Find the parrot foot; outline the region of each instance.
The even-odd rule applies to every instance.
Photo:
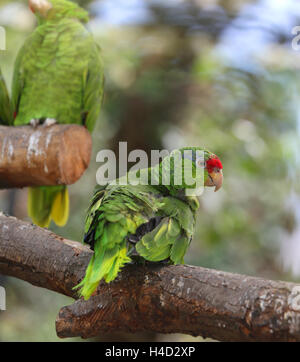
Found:
[[[50,118],[46,118],[45,123],[44,121],[43,126],[48,127],[49,127],[57,123],[56,119]]]
[[[39,124],[39,120],[37,119],[32,119],[30,120],[30,124],[33,128],[37,128],[37,127]]]

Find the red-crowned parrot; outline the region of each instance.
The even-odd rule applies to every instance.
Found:
[[[179,264],[184,262],[184,256],[193,236],[196,211],[199,206],[197,196],[185,192],[196,186],[191,182],[188,186],[183,176],[179,183],[174,183],[175,167],[174,159],[177,154],[182,160],[182,168],[176,170],[183,174],[185,168],[192,170],[193,176],[198,168],[203,170],[199,174],[199,184],[205,186],[214,186],[216,191],[221,187],[223,179],[222,164],[219,158],[211,152],[198,148],[184,148],[179,150],[175,150],[158,165],[152,168],[140,170],[139,177],[146,175],[147,180],[154,174],[154,182],[147,184],[127,184],[115,182],[99,188],[94,195],[86,219],[84,242],[90,245],[94,253],[87,268],[84,279],[74,288],[80,288],[79,294],[87,300],[96,289],[100,281],[104,279],[107,283],[114,280],[123,266],[137,257],[146,261],[157,262],[166,260],[173,264]],[[162,176],[164,172],[171,175],[169,185],[165,185]],[[202,158],[197,156],[198,152],[202,153]],[[128,180],[128,173],[124,179]]]

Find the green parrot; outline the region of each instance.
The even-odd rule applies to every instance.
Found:
[[[11,104],[8,93],[4,78],[3,77],[1,69],[0,70],[0,125],[11,125],[12,123],[13,115],[11,107]]]
[[[74,289],[80,288],[79,293],[87,301],[103,278],[107,283],[114,280],[123,266],[134,260],[155,262],[164,261],[174,264],[184,263],[184,256],[193,236],[196,211],[200,205],[196,196],[185,192],[195,190],[195,183],[187,183],[183,176],[185,169],[190,169],[195,181],[197,177],[201,178],[202,186],[215,186],[215,192],[222,186],[223,179],[222,164],[219,158],[211,152],[200,148],[192,147],[173,151],[169,156],[164,158],[161,163],[151,168],[139,170],[137,175],[143,180],[149,180],[152,175],[151,182],[129,183],[123,182],[129,180],[130,173],[123,177],[96,190],[87,214],[86,220],[84,242],[90,245],[94,253],[87,268],[84,279]],[[175,156],[182,158],[182,169],[174,163]],[[169,184],[164,181],[164,174],[171,174]],[[178,182],[174,182],[177,172],[182,176]],[[202,169],[202,173],[195,176],[196,169]]]
[[[15,126],[30,124],[34,127],[41,123],[45,126],[50,126],[55,123],[84,125],[91,133],[99,114],[103,97],[104,80],[103,67],[100,50],[92,35],[83,24],[89,22],[88,13],[73,2],[66,0],[29,0],[29,7],[36,16],[38,21],[38,26],[25,42],[16,59],[13,80],[12,101],[15,118],[13,122]],[[66,186],[30,188],[28,198],[28,212],[34,223],[42,227],[48,227],[52,219],[59,226],[63,226],[67,222],[69,213],[69,198]]]

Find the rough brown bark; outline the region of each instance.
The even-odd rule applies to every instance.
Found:
[[[8,188],[32,186],[48,186],[62,184],[71,184],[77,181],[81,176],[88,166],[91,158],[92,143],[90,134],[84,127],[75,125],[55,125],[48,127],[39,126],[35,130],[32,126],[12,127],[0,126],[0,188]]]
[[[150,331],[162,333],[184,333],[196,336],[200,335],[224,341],[300,341],[300,285],[281,281],[273,281],[197,267],[183,265],[175,266],[149,265],[143,266],[129,265],[113,283],[100,285],[96,294],[87,301],[77,300],[73,305],[62,308],[57,318],[56,324],[57,334],[61,337],[81,336],[85,338],[113,331],[138,333],[144,331]],[[80,243],[63,239],[49,231],[4,215],[0,215],[0,273],[17,277],[39,286],[76,298],[76,294],[72,289],[82,278],[92,252]]]

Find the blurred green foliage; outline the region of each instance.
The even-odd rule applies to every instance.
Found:
[[[297,226],[294,209],[290,203],[291,195],[299,193],[299,166],[297,154],[299,147],[298,119],[299,69],[299,54],[292,50],[286,33],[267,26],[261,31],[273,37],[252,55],[255,66],[228,61],[219,47],[227,30],[232,27],[246,5],[260,3],[260,1],[214,1],[211,7],[208,1],[145,1],[150,16],[149,21],[124,25],[112,24],[103,20],[96,7],[107,1],[82,1],[81,4],[91,9],[92,20],[89,26],[102,47],[105,63],[106,91],[103,111],[94,134],[94,155],[89,169],[78,183],[71,187],[71,218],[64,229],[52,228],[57,233],[74,240],[82,239],[85,212],[96,181],[95,176],[98,165],[95,161],[95,154],[104,147],[118,150],[118,141],[128,141],[128,151],[139,148],[149,153],[151,149],[166,148],[172,149],[185,145],[203,145],[221,157],[224,168],[224,187],[216,194],[207,189],[201,199],[201,208],[198,214],[197,231],[186,258],[186,263],[271,278],[297,280],[282,268],[280,253],[282,241],[287,241]],[[67,298],[29,286],[25,283],[8,278],[1,281],[8,289],[8,311],[0,313],[0,340],[55,340],[54,316],[63,303],[70,303]],[[34,16],[24,7],[24,1],[0,1],[0,16],[5,11],[13,17],[3,23],[7,30],[7,51],[0,53],[1,66],[9,84],[11,80],[13,62],[19,48],[34,26]],[[18,218],[26,219],[26,190],[13,192],[0,191],[0,208],[15,214]],[[9,11],[7,7],[15,3],[23,3]],[[243,29],[247,48],[247,22]],[[185,336],[175,336],[176,340],[187,340]],[[238,57],[244,50],[235,48]],[[17,21],[13,15],[19,16],[22,21]]]

